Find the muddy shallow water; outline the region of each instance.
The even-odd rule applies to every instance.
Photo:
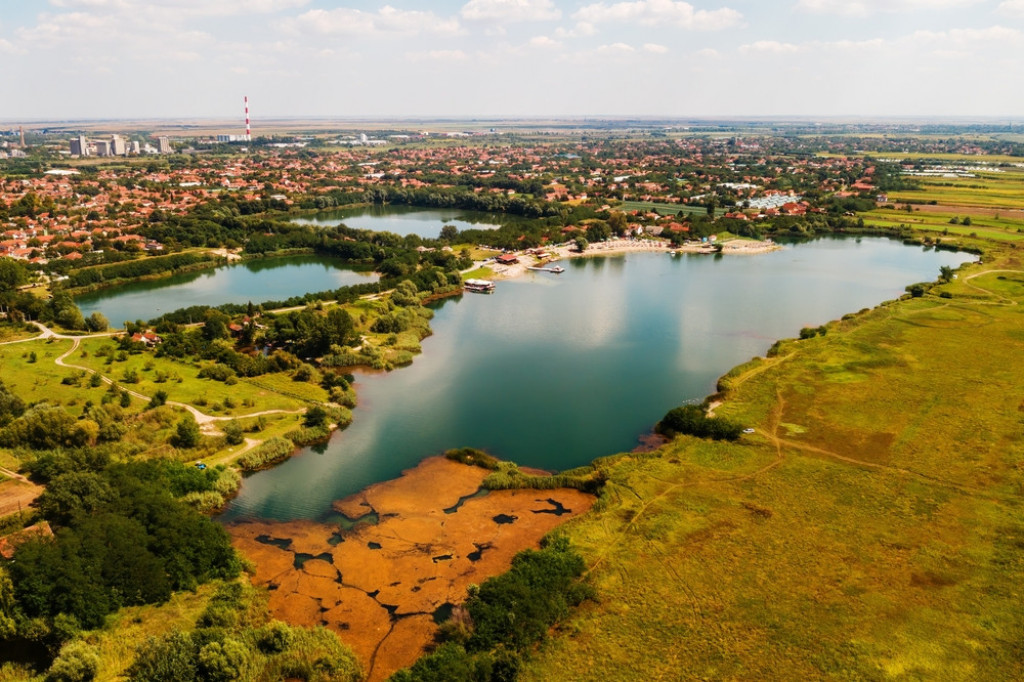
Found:
[[[487,470],[430,457],[395,480],[378,483],[333,505],[344,518],[335,523],[302,521],[280,522],[239,522],[226,526],[237,549],[257,565],[253,582],[271,590],[270,606],[275,617],[293,624],[323,625],[335,631],[355,652],[373,680],[385,679],[394,671],[412,664],[432,641],[437,629],[433,616],[465,601],[467,587],[507,570],[516,552],[537,546],[541,538],[559,524],[590,509],[595,498],[572,489],[479,492]]]

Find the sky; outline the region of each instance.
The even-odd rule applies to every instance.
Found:
[[[1024,0],[454,0],[432,2],[343,0],[0,0],[0,121],[154,118],[242,117],[242,97],[248,95],[255,129],[260,117],[337,117],[341,118],[642,116],[647,117],[977,117],[1024,118]]]

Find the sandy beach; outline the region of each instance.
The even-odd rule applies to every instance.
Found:
[[[577,252],[572,244],[544,249],[549,257],[543,258],[532,255],[526,251],[516,253],[519,262],[511,265],[500,265],[490,260],[476,263],[474,267],[487,266],[494,272],[493,279],[511,279],[521,276],[532,267],[544,267],[559,260],[571,258],[606,256],[635,252],[691,253],[712,255],[714,251],[711,244],[690,244],[678,247],[665,240],[642,239],[638,240],[619,239],[590,244],[583,253]],[[722,254],[757,254],[780,250],[782,247],[770,240],[760,241],[736,239],[722,242]]]

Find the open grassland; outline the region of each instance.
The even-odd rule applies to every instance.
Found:
[[[9,389],[29,404],[43,402],[62,406],[76,416],[80,415],[87,400],[99,405],[103,395],[108,389],[108,385],[90,386],[86,378],[71,384],[62,383],[63,379],[73,374],[74,370],[59,366],[54,361],[72,348],[73,340],[48,339],[0,346],[0,378]],[[142,401],[132,398],[132,408],[142,407]]]
[[[280,382],[266,375],[251,381],[240,379],[234,384],[198,377],[201,366],[164,357],[156,357],[152,352],[130,353],[118,351],[115,342],[109,339],[83,339],[80,347],[65,360],[69,364],[90,369],[112,379],[128,389],[151,397],[159,390],[166,391],[169,400],[194,405],[204,412],[218,416],[241,416],[267,410],[297,410],[306,406],[303,400],[315,400],[322,397],[322,389],[303,383],[286,381],[287,393],[279,392]],[[64,374],[73,373],[73,369],[63,369]]]
[[[585,554],[600,600],[577,611],[527,666],[525,680],[770,679],[926,679],[967,680],[1024,679],[1024,517],[1019,506],[1024,492],[1024,362],[1024,268],[1014,249],[1006,249],[921,298],[905,300],[830,324],[827,336],[782,343],[775,358],[751,362],[729,374],[725,401],[716,413],[758,428],[735,445],[681,438],[651,455],[625,455],[601,463],[611,480],[595,512],[569,523],[566,531]]]

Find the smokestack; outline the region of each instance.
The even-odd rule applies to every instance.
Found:
[[[19,126],[20,134],[20,145],[22,149],[26,148],[24,129],[23,126]]]
[[[244,97],[245,111],[246,137],[246,142],[251,142],[251,135],[250,122],[248,101],[248,97],[246,96]]]

